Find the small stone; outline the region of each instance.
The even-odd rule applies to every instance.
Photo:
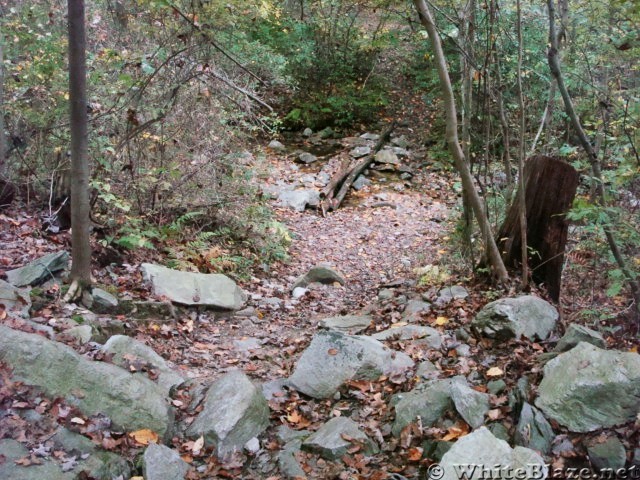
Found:
[[[93,332],[93,328],[89,325],[79,325],[65,330],[65,334],[77,340],[79,344],[83,345],[88,343],[92,340]]]
[[[367,140],[373,141],[377,141],[379,138],[380,137],[379,134],[371,133],[368,132],[361,135],[360,134],[360,138]]]
[[[254,437],[248,441],[247,442],[244,446],[244,449],[248,452],[255,455],[256,454],[260,451],[260,443],[258,437]]]
[[[391,140],[391,143],[396,146],[402,148],[406,149],[409,145],[408,141],[404,135],[398,137],[396,137]]]
[[[500,379],[501,380],[497,380],[489,381],[487,384],[487,389],[491,394],[496,395],[497,395],[503,392],[506,388],[506,383],[504,380]]]
[[[388,149],[384,149],[377,152],[374,157],[375,161],[380,164],[397,165],[401,164],[396,154],[392,150]]]
[[[143,456],[143,473],[145,480],[183,480],[189,470],[189,466],[180,456],[176,451],[163,445],[152,443],[147,448]]]
[[[272,140],[267,147],[277,152],[281,152],[285,151],[285,147],[282,143],[277,140]]]
[[[15,313],[24,318],[28,318],[31,305],[30,293],[29,289],[22,289],[0,279],[0,304],[4,305],[4,310],[10,313]]]
[[[382,301],[389,300],[393,298],[395,294],[394,290],[385,288],[385,289],[380,290],[378,294],[378,299]]]
[[[564,352],[569,350],[581,342],[586,342],[603,349],[606,348],[606,342],[600,333],[578,324],[570,324],[563,337],[559,340],[554,349],[554,352]]]
[[[339,331],[344,333],[355,334],[364,330],[370,326],[372,322],[372,317],[365,315],[347,315],[343,316],[339,316],[326,318],[320,321],[319,325],[325,328]]]
[[[309,289],[302,287],[297,287],[293,289],[292,296],[295,299],[299,299],[303,297],[309,290]]]
[[[348,449],[355,445],[362,444],[362,450],[365,455],[371,455],[377,453],[379,449],[376,444],[372,441],[362,432],[354,421],[345,417],[335,417],[322,426],[302,443],[302,447],[306,450],[319,454],[324,458],[328,460],[335,460],[340,458],[347,453]]]
[[[371,152],[371,147],[365,146],[358,146],[360,147],[356,147],[349,152],[350,156],[354,158],[360,158],[370,154]]]
[[[327,265],[320,264],[313,267],[305,274],[298,278],[294,283],[292,290],[293,290],[297,287],[305,287],[311,283],[317,282],[324,284],[330,284],[337,283],[344,285],[346,280],[343,275],[331,267]]]
[[[591,462],[598,470],[609,469],[616,470],[624,467],[626,463],[626,452],[623,444],[616,436],[612,436],[601,442],[594,441],[587,445],[587,451]]]
[[[303,136],[307,138],[312,136],[313,135],[313,131],[312,129],[307,127],[308,128],[305,128],[302,134]]]
[[[325,128],[319,132],[319,135],[321,139],[325,139],[332,138],[335,134],[334,130],[330,127]]]
[[[306,164],[310,164],[315,162],[319,159],[316,156],[310,153],[306,152],[303,152],[298,155],[298,160],[303,163]]]
[[[371,180],[370,180],[363,175],[359,175],[355,181],[353,182],[352,186],[356,191],[360,191],[361,190],[372,183]]]

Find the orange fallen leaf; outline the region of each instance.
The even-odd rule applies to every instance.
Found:
[[[333,356],[337,355],[338,351],[337,349],[333,348],[332,348],[328,350],[328,354],[332,356]]]
[[[151,443],[159,443],[159,438],[158,434],[153,431],[149,429],[142,429],[129,433],[129,436],[135,440],[138,444],[143,445],[147,445]]]
[[[407,460],[416,462],[418,461],[422,458],[423,452],[423,448],[419,447],[413,447],[408,450]]]

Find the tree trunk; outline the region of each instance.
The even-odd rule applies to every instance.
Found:
[[[486,255],[495,277],[501,282],[505,282],[508,278],[508,274],[501,257],[491,230],[482,201],[475,187],[468,163],[465,157],[458,138],[458,123],[454,97],[446,61],[438,33],[430,11],[425,0],[414,0],[421,22],[427,31],[434,51],[434,56],[442,90],[446,116],[446,139],[456,168],[460,175],[464,193],[468,197],[481,230],[486,249]]]
[[[573,167],[561,160],[545,156],[537,156],[527,160],[524,171],[525,196],[519,191],[498,234],[498,240],[505,264],[510,267],[521,267],[523,246],[520,215],[523,196],[526,206],[526,237],[529,263],[533,279],[537,283],[546,285],[550,297],[556,301],[560,298],[561,277],[568,226],[565,215],[571,206],[579,183],[579,175]]]
[[[517,0],[517,26],[518,48],[517,83],[520,127],[519,132],[518,169],[519,180],[518,185],[518,195],[517,202],[520,208],[518,212],[521,242],[521,251],[522,289],[528,288],[529,269],[528,262],[528,239],[526,208],[528,204],[525,193],[526,189],[526,178],[524,174],[525,150],[525,131],[526,131],[522,77],[523,42],[522,33],[522,16],[520,0]],[[560,279],[562,264],[560,264],[560,271],[558,272],[557,291],[557,295],[559,295],[560,285]],[[566,240],[566,227],[561,247],[563,253]],[[575,196],[575,187],[573,194]]]
[[[69,70],[70,118],[71,142],[71,211],[72,233],[72,259],[71,280],[82,288],[89,285],[91,281],[90,217],[89,192],[88,137],[88,128],[86,90],[86,64],[85,51],[86,45],[84,0],[68,0]]]
[[[575,110],[571,97],[565,84],[562,73],[559,55],[559,35],[556,28],[555,19],[555,5],[553,0],[548,0],[549,20],[549,40],[550,46],[547,57],[550,70],[557,83],[558,89],[563,99],[566,113],[590,162],[593,177],[595,181],[595,191],[598,203],[602,206],[606,206],[606,199],[600,161],[587,135]],[[620,270],[623,274],[630,288],[635,304],[636,313],[640,316],[640,283],[634,276],[627,266],[610,225],[604,224],[603,229],[612,254]],[[566,15],[567,4],[565,0],[560,2],[561,10]]]

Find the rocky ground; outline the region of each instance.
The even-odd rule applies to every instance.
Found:
[[[452,273],[446,262],[450,213],[457,203],[453,178],[427,161],[408,133],[399,131],[341,209],[324,216],[314,208],[320,191],[345,157],[359,155],[375,143],[375,134],[335,139],[327,131],[269,145],[265,151],[272,168],[263,186],[293,237],[291,260],[239,286],[227,277],[174,272],[153,264],[115,264],[96,274],[100,286],[79,305],[60,305],[61,275],[67,266],[65,234],[40,238],[39,219],[18,209],[0,215],[1,265],[6,274],[0,285],[0,478],[23,479],[123,478],[171,479],[248,478],[262,479],[307,478],[331,479],[480,478],[482,467],[490,468],[521,469],[527,478],[566,478],[576,469],[626,468],[630,476],[640,466],[640,359],[633,338],[615,337],[563,320],[559,311],[536,294],[520,297],[479,287]]]

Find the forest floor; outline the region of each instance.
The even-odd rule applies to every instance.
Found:
[[[249,310],[237,316],[193,309],[180,309],[174,321],[153,320],[140,322],[126,320],[129,335],[147,344],[172,363],[184,377],[208,382],[237,367],[257,381],[268,382],[289,377],[300,354],[318,330],[318,321],[329,316],[366,313],[374,319],[366,334],[371,334],[402,322],[402,312],[407,300],[434,300],[440,287],[463,284],[471,295],[466,299],[432,307],[430,311],[420,315],[420,324],[432,326],[444,333],[466,326],[478,309],[487,302],[504,295],[461,275],[442,276],[422,286],[415,269],[435,264],[445,273],[451,270],[453,221],[459,196],[452,187],[455,180],[452,171],[429,165],[415,133],[406,129],[412,155],[409,164],[415,174],[411,180],[402,180],[396,173],[372,176],[372,183],[360,191],[350,193],[347,202],[340,209],[323,217],[317,209],[297,212],[274,205],[278,219],[286,225],[293,239],[288,262],[278,264],[241,285],[249,295]],[[410,390],[416,379],[382,380],[378,382],[354,383],[341,390],[341,396],[329,401],[312,400],[292,390],[278,388],[270,403],[273,424],[264,436],[260,452],[240,455],[231,462],[220,463],[206,450],[193,452],[193,441],[176,436],[172,446],[197,467],[189,478],[280,478],[272,455],[280,448],[274,427],[282,423],[296,430],[316,428],[338,413],[358,418],[369,434],[386,440],[383,452],[370,458],[355,452],[345,462],[328,462],[313,454],[301,454],[302,465],[310,478],[363,478],[382,479],[394,471],[410,478],[421,478],[430,460],[422,455],[422,447],[412,438],[391,439],[386,427],[389,421],[388,401],[394,392]],[[538,379],[541,371],[534,358],[546,349],[545,344],[515,340],[497,346],[472,338],[468,340],[469,352],[459,356],[455,335],[437,351],[409,341],[396,341],[391,346],[408,354],[417,362],[428,360],[434,363],[444,376],[467,375],[474,370],[484,376],[490,367],[499,365],[510,389],[524,373]],[[69,234],[39,235],[42,223],[34,210],[18,207],[0,214],[0,269],[14,269],[44,254],[69,247]],[[298,300],[291,296],[291,283],[311,267],[326,261],[346,276],[345,286],[325,285],[314,287]],[[121,264],[97,273],[99,283],[114,285],[120,294],[144,298],[151,296],[142,286],[137,264]],[[269,153],[270,184],[294,182],[317,171],[325,160],[310,166],[295,166],[291,155]],[[86,313],[81,307],[63,306],[54,301],[39,308],[32,317],[32,322],[52,327],[58,334],[64,319]],[[36,426],[16,422],[8,429],[34,448],[55,428],[55,421]],[[21,385],[5,382],[1,400],[6,404],[20,400],[22,409],[37,408],[40,396]],[[109,448],[132,460],[143,447],[120,432],[109,432]],[[492,397],[492,421],[502,422],[508,430],[513,428],[506,396]],[[430,429],[426,436],[454,439],[468,432],[464,425],[452,423],[449,429]],[[579,446],[568,449],[565,441],[562,453],[553,462],[585,457]],[[98,346],[90,343],[82,346],[58,336],[81,353],[94,357]],[[393,298],[381,299],[377,296],[384,287],[393,289]],[[14,319],[11,324],[35,332],[33,325]],[[632,348],[633,338],[615,340],[619,347]],[[178,407],[178,417],[188,421],[193,413]],[[48,293],[59,299],[60,284],[50,285]],[[294,148],[314,148],[298,138]],[[80,425],[73,427],[84,434]]]

